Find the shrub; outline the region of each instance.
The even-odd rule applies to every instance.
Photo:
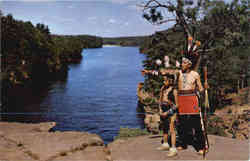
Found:
[[[115,137],[115,141],[116,139],[125,138],[134,137],[138,136],[147,135],[151,134],[145,129],[133,128],[122,128],[121,126],[119,133],[118,132],[118,136]]]
[[[207,133],[209,134],[221,136],[227,136],[227,134],[225,132],[225,128],[222,128],[224,127],[219,125],[219,122],[220,124],[221,122],[223,126],[223,122],[224,122],[223,119],[217,116],[215,116],[208,119]]]
[[[227,136],[227,135],[222,127],[216,126],[208,126],[207,129],[207,133],[209,134],[221,136],[225,136],[223,137]]]

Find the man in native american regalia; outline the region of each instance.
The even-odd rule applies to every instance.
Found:
[[[205,145],[205,139],[203,134],[201,122],[200,113],[199,101],[197,95],[197,90],[201,92],[205,91],[201,83],[200,76],[196,71],[192,70],[192,68],[195,64],[194,65],[192,61],[198,60],[194,55],[187,55],[182,58],[181,70],[177,69],[162,69],[158,71],[150,70],[142,70],[142,74],[151,74],[156,75],[160,74],[164,75],[169,74],[177,75],[178,79],[178,95],[176,104],[179,113],[178,118],[179,123],[178,132],[180,146],[179,144],[178,150],[186,149],[188,144],[190,141],[189,133],[192,133],[193,138],[192,138],[195,149],[197,149],[198,153],[203,155],[205,153],[204,149]],[[208,84],[205,84],[205,88],[207,88]]]

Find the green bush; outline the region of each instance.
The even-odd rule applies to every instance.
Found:
[[[224,127],[219,125],[224,123],[223,119],[217,116],[213,116],[215,117],[210,117],[208,120],[207,133],[209,134],[221,136],[227,136],[227,134],[225,132],[225,128],[222,128]]]
[[[221,136],[225,136],[223,137],[227,136],[227,135],[222,127],[216,126],[208,126],[207,129],[207,133],[209,134]]]
[[[126,127],[126,128],[121,127],[119,133],[118,132],[118,136],[115,137],[115,141],[117,139],[123,138],[136,137],[136,136],[149,135],[150,133],[145,129],[134,128],[130,128]]]
[[[223,123],[224,122],[223,119],[217,116],[216,116],[209,118],[208,122],[209,121],[211,123]]]
[[[147,104],[151,104],[153,102],[153,98],[148,98],[150,97],[143,99],[143,102]]]

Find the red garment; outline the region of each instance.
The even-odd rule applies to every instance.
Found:
[[[178,102],[179,106],[178,108],[179,114],[198,114],[199,112],[199,108],[198,99],[196,95],[194,94],[190,94],[186,95],[178,95]]]

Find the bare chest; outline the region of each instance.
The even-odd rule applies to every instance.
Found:
[[[195,88],[196,80],[196,79],[195,75],[191,72],[187,73],[181,73],[179,79],[179,84],[178,84],[180,89],[183,90],[190,90]]]
[[[163,102],[166,101],[166,102],[169,101],[169,95],[172,90],[172,87],[170,87],[164,91],[163,92]]]

